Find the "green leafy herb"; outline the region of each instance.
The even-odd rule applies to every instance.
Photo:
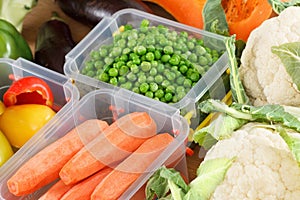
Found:
[[[271,5],[275,13],[279,14],[285,9],[292,6],[300,6],[300,0],[292,0],[288,1],[276,0],[268,0],[268,1]]]
[[[247,96],[241,81],[240,78],[238,70],[238,65],[235,52],[236,52],[236,48],[235,44],[236,40],[235,39],[235,35],[230,36],[232,37],[226,37],[224,42],[225,42],[226,49],[228,54],[229,61],[230,77],[230,83],[232,94],[233,101],[238,103],[245,104],[249,104],[249,100],[248,96]]]
[[[163,166],[156,171],[150,178],[146,186],[146,200],[152,200],[155,196],[160,200],[164,199],[181,200],[205,200],[209,199],[211,195],[219,184],[223,181],[228,170],[236,158],[227,159],[229,158],[217,158],[202,162],[197,170],[197,177],[187,185],[184,181],[179,172],[173,169]]]
[[[221,4],[221,0],[209,0],[211,1],[206,1],[202,12],[204,23],[204,29],[211,32],[222,35],[227,36],[229,36],[229,32],[228,25],[226,20],[226,16],[223,8]]]
[[[206,149],[206,150],[211,148],[217,141],[225,139],[230,138],[234,130],[236,130],[246,123],[247,123],[247,120],[232,117],[223,113],[221,113],[217,118],[210,123],[210,125],[198,130],[194,132],[193,139],[193,141],[197,143]]]
[[[291,151],[293,155],[293,156],[297,162],[299,167],[300,167],[300,136],[297,137],[292,135],[288,133],[287,133],[286,129],[280,127],[276,130],[280,133],[280,135],[284,140],[288,146]]]
[[[158,198],[162,198],[167,196],[170,189],[170,183],[172,183],[172,190],[175,191],[175,187],[176,187],[180,188],[181,192],[177,191],[176,190],[176,194],[181,193],[182,191],[183,196],[189,189],[189,187],[185,182],[178,171],[174,170],[176,169],[167,168],[163,166],[157,170],[150,178],[147,183],[146,188],[146,199],[148,200],[152,200],[156,194],[157,199]]]
[[[197,170],[197,176],[194,180],[193,179],[189,185],[190,189],[186,195],[185,194],[185,199],[194,200],[194,199],[201,200],[208,200],[219,184],[223,181],[228,170],[231,166],[235,159],[236,158],[227,159],[229,158],[215,158],[217,159],[206,160],[200,164],[199,168]]]
[[[276,54],[281,60],[285,67],[287,72],[291,77],[293,81],[293,83],[295,83],[299,91],[300,89],[300,42],[294,42],[290,43],[286,43],[278,46],[273,46],[271,49],[272,53]]]

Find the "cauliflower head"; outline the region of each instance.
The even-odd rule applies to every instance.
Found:
[[[257,28],[252,31],[249,37],[245,48],[242,53],[240,71],[239,71],[242,83],[248,96],[253,105],[258,106],[268,104],[276,104],[296,106],[300,106],[300,92],[294,84],[290,75],[286,72],[285,68],[280,59],[280,58],[271,52],[271,47],[280,45],[286,43],[300,41],[300,7],[288,7],[279,16],[271,18],[265,21]]]
[[[211,159],[222,158],[226,157],[231,158],[235,157],[235,160],[227,172],[223,182],[219,185],[217,187],[210,199],[213,200],[236,199],[271,200],[279,199],[284,200],[295,200],[300,198],[300,169],[296,161],[293,157],[288,147],[278,133],[270,129],[267,129],[258,123],[248,123],[238,130],[234,132],[231,138],[218,141],[207,153],[204,162]],[[297,134],[299,137],[299,133],[290,133],[293,134]]]

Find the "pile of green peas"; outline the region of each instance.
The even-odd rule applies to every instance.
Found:
[[[102,45],[97,49],[91,51],[88,60],[85,61],[85,65],[81,72],[82,74],[116,86],[121,87],[157,100],[168,103],[178,103],[199,80],[204,73],[218,60],[221,53],[205,46],[203,40],[192,37],[190,37],[186,31],[178,32],[162,25],[150,26],[149,20],[145,19],[141,21],[139,28],[134,28],[129,24],[120,27],[120,32],[113,35],[113,41],[109,44]]]

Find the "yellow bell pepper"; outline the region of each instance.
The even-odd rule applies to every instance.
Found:
[[[0,131],[0,168],[13,154],[14,153],[10,144],[4,134]]]
[[[0,117],[0,130],[5,134],[11,145],[17,148],[21,147],[40,129],[56,114],[50,107],[44,105],[36,104],[24,104],[22,105],[16,105],[7,107]]]

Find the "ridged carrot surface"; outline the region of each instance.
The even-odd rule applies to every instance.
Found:
[[[107,128],[100,137],[97,137],[83,148],[68,161],[61,170],[59,174],[61,179],[63,180],[65,184],[73,184],[78,182],[104,168],[105,167],[113,167],[114,164],[122,160],[128,156],[140,146],[146,140],[156,134],[156,123],[147,112],[132,112],[118,119]]]
[[[96,119],[92,119],[84,122],[73,129],[65,135],[59,139],[47,146],[39,152],[32,157],[20,167],[12,177],[7,181],[7,185],[10,192],[15,195],[19,196],[31,193],[59,178],[59,172],[64,165],[68,162],[70,158],[76,154],[85,144],[101,134],[108,126],[107,122]]]

